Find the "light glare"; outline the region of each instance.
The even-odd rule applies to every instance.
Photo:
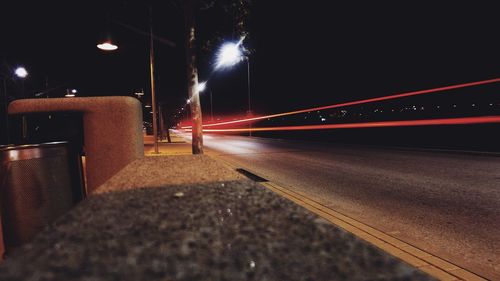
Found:
[[[109,42],[104,42],[106,43],[98,44],[97,46],[99,49],[107,51],[110,51],[118,49],[118,46],[113,44]]]
[[[26,69],[23,67],[18,67],[15,71],[16,76],[20,77],[18,78],[23,78],[27,77],[28,73]]]
[[[236,43],[227,43],[222,46],[219,51],[217,55],[217,61],[216,68],[226,67],[230,67],[236,64],[242,60],[243,59],[242,54],[240,48],[240,42]]]
[[[199,92],[203,92],[206,88],[206,81],[204,82],[202,82],[198,84],[198,90]]]

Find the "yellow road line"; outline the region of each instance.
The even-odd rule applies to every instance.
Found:
[[[295,192],[271,182],[265,182],[261,184],[276,193],[290,200],[316,214],[360,238],[372,244],[386,252],[425,272],[430,275],[441,280],[469,280],[473,281],[480,280],[487,280],[467,270],[402,241],[396,238],[369,226],[331,209],[309,198],[301,193]]]

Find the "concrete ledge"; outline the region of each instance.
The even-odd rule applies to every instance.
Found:
[[[42,112],[53,112],[70,111],[83,113],[84,137],[84,143],[86,155],[87,183],[87,191],[90,193],[133,160],[144,157],[142,130],[142,111],[140,103],[136,98],[122,96],[124,97],[92,97],[70,98],[32,99],[17,100],[9,104],[8,114],[18,114]]]
[[[95,194],[42,232],[35,240],[12,255],[0,268],[0,280],[431,280],[428,276],[359,239],[261,186],[244,178],[207,156],[174,156],[170,157],[149,157],[130,164],[98,189]]]

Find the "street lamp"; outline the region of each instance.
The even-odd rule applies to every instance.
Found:
[[[118,47],[118,46],[114,44],[109,41],[98,44],[97,43],[97,47],[102,50],[107,51],[113,51],[119,48]]]
[[[16,68],[14,72],[17,77],[23,80],[21,84],[22,86],[22,96],[24,99],[25,95],[25,91],[24,80],[28,75],[28,74],[27,70],[22,66],[20,66]],[[27,120],[25,115],[23,115],[21,119],[22,119],[22,139],[25,140],[27,139],[28,133],[28,129]]]
[[[6,77],[4,76],[2,76],[3,80],[3,86],[4,102],[5,120],[5,138],[6,136],[5,143],[7,143],[8,144],[10,140],[9,135],[9,126],[8,107],[8,101],[7,88],[7,84]]]
[[[143,95],[144,97],[144,92],[142,89],[141,92],[135,92],[134,95],[136,95],[139,100]]]
[[[23,66],[19,66],[14,70],[14,74],[19,78],[21,79],[22,93],[21,92],[23,99],[25,96],[25,92],[24,79],[28,76],[28,72],[27,71]]]
[[[249,56],[243,54],[248,51],[241,45],[245,37],[242,37],[239,41],[235,43],[234,42],[224,43],[217,53],[215,70],[232,67],[244,59],[247,63],[247,82],[248,104],[248,110],[247,115],[251,115],[251,110],[250,87],[250,71]],[[249,123],[249,128],[251,129],[251,122]],[[251,130],[250,129],[249,133],[251,137]]]
[[[28,72],[27,71],[24,67],[20,66],[21,67],[17,67],[14,72],[17,77],[20,78],[26,78],[28,76]]]
[[[151,91],[151,98],[153,118],[153,125],[154,153],[159,154],[158,146],[158,142],[157,113],[157,109],[155,93],[154,72],[154,48],[153,39],[154,39],[152,23],[152,11],[150,8],[150,31],[149,35],[150,39],[150,45],[149,60]],[[98,48],[105,51],[113,51],[119,48],[114,44],[109,41],[107,41],[97,45]]]
[[[77,90],[75,89],[67,89],[65,96],[66,97],[75,97],[75,96],[77,92]]]
[[[3,86],[4,103],[5,117],[5,132],[6,140],[7,144],[10,140],[9,135],[10,135],[9,128],[8,105],[7,83],[7,79],[8,77],[11,81],[12,79],[12,70],[9,69],[9,74],[5,75],[2,74]],[[21,66],[18,66],[13,72],[14,76],[20,79],[22,79],[22,95],[24,98],[24,79],[28,76],[28,72],[25,67]],[[23,138],[26,134],[26,120],[24,115],[22,118],[23,134]]]

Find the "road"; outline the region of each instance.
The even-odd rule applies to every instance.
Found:
[[[232,166],[248,170],[272,182],[297,192],[301,192],[334,210],[342,213],[435,255],[492,280],[500,280],[500,157],[496,155],[409,150],[389,148],[319,143],[235,136],[205,135],[204,141],[207,153],[227,162]]]

